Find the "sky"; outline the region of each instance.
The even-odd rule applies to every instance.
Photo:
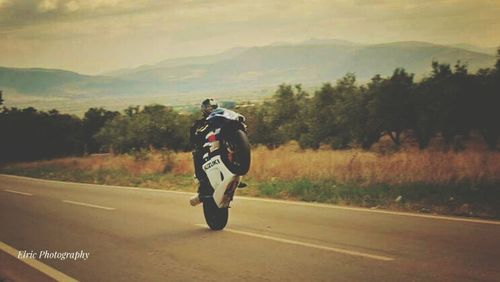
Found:
[[[467,43],[485,47],[500,46],[500,0],[351,0],[253,0],[249,1],[225,0],[202,1],[192,0],[0,0],[0,66],[19,67],[36,67],[66,69],[86,74],[98,74],[113,70],[155,63],[168,58],[213,54],[235,47],[261,46],[279,42],[299,42],[313,38],[328,39],[333,38],[368,44],[401,41],[424,41],[442,44]]]

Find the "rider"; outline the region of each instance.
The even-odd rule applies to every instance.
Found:
[[[204,160],[204,156],[210,152],[210,148],[205,145],[205,139],[209,131],[213,129],[209,123],[210,116],[219,115],[226,113],[231,113],[237,116],[239,121],[244,121],[244,117],[241,115],[227,109],[220,107],[216,100],[208,98],[201,103],[201,110],[203,117],[200,119],[195,121],[190,129],[190,142],[193,149],[192,153],[195,171],[195,177],[198,182],[198,189],[197,194],[190,199],[190,205],[195,206],[201,203],[203,196],[210,196],[211,192],[209,180],[202,167]],[[247,185],[241,182],[238,187],[242,188]]]
[[[201,203],[200,197],[209,194],[209,182],[207,177],[202,168],[203,162],[203,156],[206,150],[203,146],[205,142],[205,137],[209,129],[207,118],[215,109],[224,110],[220,108],[216,100],[209,98],[203,101],[201,105],[201,110],[203,117],[200,119],[195,121],[190,129],[190,142],[193,149],[192,153],[195,171],[195,177],[198,182],[198,189],[197,194],[190,199],[190,205],[195,206]]]

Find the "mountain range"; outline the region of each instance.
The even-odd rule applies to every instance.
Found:
[[[234,48],[219,54],[205,56],[178,58],[165,60],[153,65],[146,65],[135,68],[118,70],[100,75],[84,75],[64,70],[33,68],[14,68],[0,67],[0,89],[4,91],[4,97],[8,98],[11,92],[16,97],[58,97],[62,99],[73,99],[134,98],[164,96],[183,101],[179,97],[186,96],[190,93],[208,93],[252,91],[273,88],[282,83],[300,83],[311,86],[334,81],[350,71],[361,81],[367,81],[376,74],[390,75],[396,67],[403,67],[420,78],[430,73],[432,60],[454,65],[458,60],[468,65],[470,71],[474,72],[480,68],[492,67],[496,60],[494,49],[487,49],[464,44],[452,45],[441,45],[424,42],[399,42],[368,45],[333,39],[312,39],[299,43],[278,43],[266,46],[242,48]]]

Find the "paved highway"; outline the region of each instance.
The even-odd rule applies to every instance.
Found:
[[[201,207],[189,207],[188,200],[192,194],[188,193],[58,182],[0,175],[0,281],[48,281],[55,280],[106,281],[392,281],[500,281],[500,222],[402,213],[314,204],[244,198],[237,198],[233,203],[227,228],[219,232],[210,231],[205,225]],[[60,260],[62,253],[72,254],[71,258]],[[85,261],[83,254],[89,255]]]

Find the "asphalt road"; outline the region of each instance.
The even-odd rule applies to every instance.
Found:
[[[100,186],[46,181],[0,175],[0,281],[50,281],[52,276],[59,280],[104,281],[387,281],[500,281],[500,222],[427,216],[291,202],[238,198],[233,203],[227,229],[219,232],[210,231],[205,225],[201,207],[192,207],[188,205],[189,193]],[[20,251],[32,252],[38,256],[43,252],[81,252],[90,255],[87,260],[37,258],[32,260],[14,257]]]

